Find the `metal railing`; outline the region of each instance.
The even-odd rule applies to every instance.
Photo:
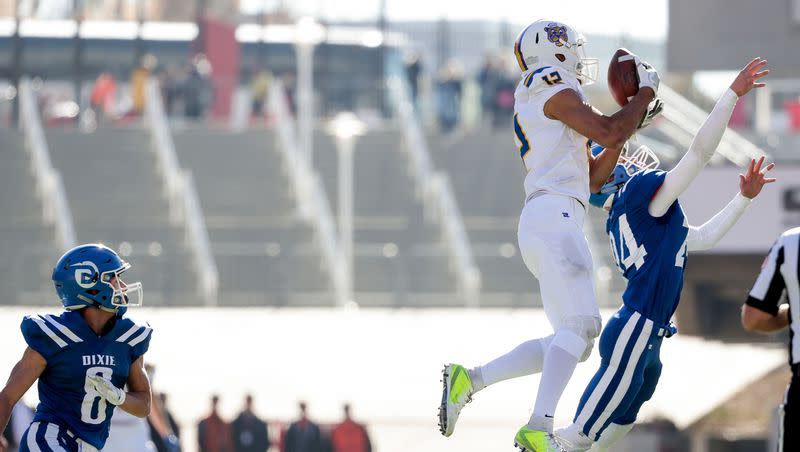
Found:
[[[20,106],[20,124],[25,136],[26,148],[31,155],[34,176],[36,181],[36,191],[42,203],[42,212],[45,224],[54,226],[58,246],[64,251],[76,246],[77,242],[72,215],[66,198],[64,186],[60,174],[52,167],[48,146],[42,128],[35,96],[29,78],[23,78],[20,82],[18,91]]]
[[[326,193],[319,176],[312,168],[305,154],[301,152],[298,146],[295,124],[289,113],[287,102],[282,84],[277,79],[270,84],[267,101],[268,108],[276,121],[277,137],[277,147],[284,160],[290,182],[296,195],[298,211],[301,218],[312,226],[320,248],[323,268],[328,272],[338,305],[344,305],[351,297],[347,281],[351,280],[345,272],[347,266],[341,265],[342,257],[334,223],[334,219]]]
[[[668,86],[661,84],[659,88],[659,96],[665,101],[665,107],[662,115],[667,123],[659,122],[658,127],[668,135],[672,137],[682,144],[688,146],[696,133],[705,121],[710,113],[705,111]],[[757,158],[768,153],[733,130],[727,128],[717,149],[718,153],[737,165],[742,166],[747,165],[752,158]]]
[[[206,305],[216,306],[219,281],[218,272],[211,248],[205,222],[191,173],[179,167],[177,156],[165,113],[158,81],[150,79],[146,88],[147,100],[145,110],[145,120],[152,137],[152,147],[157,159],[159,172],[164,182],[165,194],[168,201],[170,221],[174,225],[183,225],[186,243],[193,255],[198,282],[197,288],[200,295],[204,298]]]
[[[427,144],[416,116],[407,85],[404,80],[398,77],[393,77],[388,81],[389,90],[396,116],[401,126],[404,139],[404,149],[409,159],[411,176],[417,189],[417,194],[423,201],[427,218],[437,221],[441,228],[442,237],[450,256],[450,264],[459,282],[459,288],[467,306],[476,307],[480,305],[481,274],[475,263],[471,245],[468,239],[464,222],[456,201],[449,178],[443,172],[434,170]]]

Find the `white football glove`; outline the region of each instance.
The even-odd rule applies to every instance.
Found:
[[[115,386],[111,381],[97,375],[90,375],[86,377],[92,384],[99,395],[105,399],[110,403],[116,406],[123,404],[126,398],[126,394],[124,390]]]
[[[641,60],[638,56],[631,54],[618,57],[618,61],[621,62],[633,60],[636,66],[639,83],[639,88],[646,87],[650,87],[657,96],[660,82],[660,76],[654,67],[648,63]]]
[[[663,110],[664,106],[664,102],[660,98],[656,97],[648,106],[647,110],[644,115],[637,128],[637,129],[641,129],[647,127]]]

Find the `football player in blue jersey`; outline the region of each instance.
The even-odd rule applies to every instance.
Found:
[[[37,379],[40,402],[33,420],[22,440],[20,451],[88,452],[102,449],[108,436],[111,418],[116,406],[138,417],[149,415],[151,399],[150,383],[144,368],[143,357],[149,346],[152,331],[150,327],[137,324],[123,316],[128,307],[140,305],[142,300],[142,283],[125,284],[119,276],[131,266],[108,247],[97,244],[87,244],[71,249],[60,258],[53,271],[52,277],[56,291],[65,309],[61,315],[34,315],[24,317],[21,327],[27,347],[0,394],[0,432],[8,421],[11,409]]]
[[[623,295],[623,307],[610,318],[601,334],[600,345],[601,365],[582,396],[572,425],[557,432],[557,438],[565,451],[586,451],[598,442],[595,450],[605,450],[630,430],[643,403],[652,397],[661,372],[660,349],[662,339],[677,332],[670,320],[680,299],[687,251],[709,249],[732,227],[764,185],[775,181],[763,174],[775,166],[771,163],[762,170],[763,159],[752,160],[745,175],[740,175],[740,192],[718,213],[700,227],[689,226],[678,198],[712,157],[725,130],[737,100],[753,89],[764,86],[759,80],[769,72],[763,68],[767,61],[756,58],[747,65],[717,102],[712,112],[698,132],[686,154],[670,172],[657,169],[659,162],[651,150],[643,146],[630,153],[625,150],[608,182],[591,199],[592,204],[608,210],[607,230],[614,259],[628,283]]]

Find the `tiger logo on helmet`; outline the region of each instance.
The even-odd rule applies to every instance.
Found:
[[[544,29],[547,34],[547,39],[558,47],[564,46],[564,43],[568,41],[568,35],[567,28],[563,25],[554,22],[550,22]]]

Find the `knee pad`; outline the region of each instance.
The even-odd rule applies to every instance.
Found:
[[[574,316],[566,319],[556,333],[552,344],[566,351],[581,361],[585,361],[590,356],[593,346],[595,338],[600,335],[601,323],[600,318],[589,316]]]
[[[591,355],[595,341],[592,338],[592,340],[588,342],[587,346],[585,348],[583,355],[579,357],[579,362],[585,362]]]

